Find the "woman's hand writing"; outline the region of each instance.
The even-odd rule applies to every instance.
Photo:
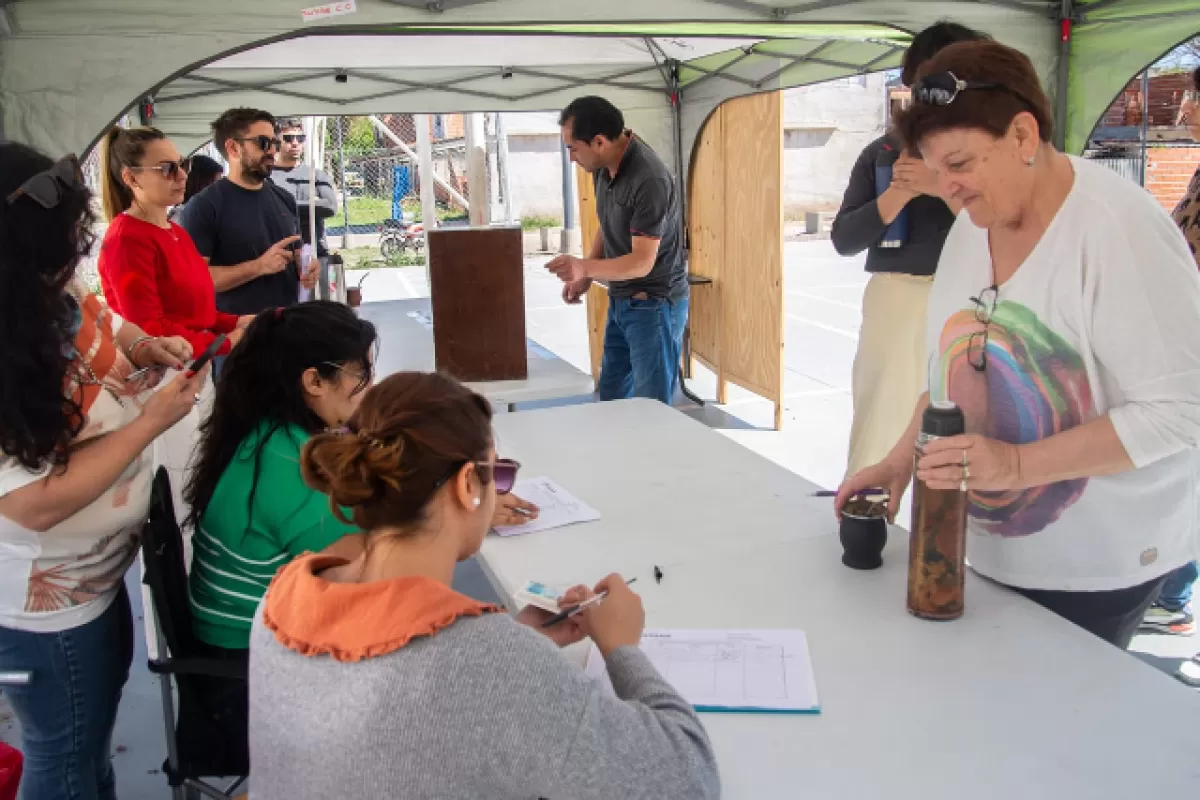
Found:
[[[535,505],[526,501],[511,493],[498,496],[491,526],[512,526],[521,525],[536,519],[541,510]]]
[[[594,642],[604,657],[621,646],[638,646],[645,626],[645,613],[640,596],[633,592],[619,574],[611,574],[595,586],[595,593],[608,592],[606,597],[590,606],[578,615],[581,627]]]

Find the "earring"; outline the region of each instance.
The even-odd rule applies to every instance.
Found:
[[[1025,159],[1025,164],[1031,167],[1035,165],[1036,161],[1036,157],[1031,156]]]
[[[481,499],[479,498],[475,498],[473,503],[476,508],[480,507],[481,503]]]

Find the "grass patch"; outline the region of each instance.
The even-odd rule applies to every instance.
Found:
[[[562,221],[556,217],[550,216],[531,215],[531,216],[522,217],[520,221],[521,227],[524,231],[536,230],[544,228],[554,228],[562,226]]]
[[[387,198],[371,196],[350,197],[346,203],[351,226],[378,226],[385,220],[392,218],[392,201]],[[468,218],[468,211],[455,205],[451,206],[440,204],[436,207],[438,219],[442,221],[456,221]],[[402,200],[401,205],[406,221],[421,221],[422,217],[420,199],[410,197]],[[336,215],[325,224],[331,227],[338,227],[342,222],[342,215]]]
[[[377,247],[359,247],[340,251],[347,271],[374,269],[378,268],[423,266],[425,262],[424,254],[404,253],[395,254],[392,258],[385,260]]]

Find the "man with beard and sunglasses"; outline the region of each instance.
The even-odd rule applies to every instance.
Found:
[[[271,180],[291,195],[297,204],[299,214],[301,234],[305,245],[312,245],[309,223],[310,214],[315,212],[316,236],[316,254],[321,266],[321,299],[328,299],[328,259],[330,254],[325,237],[325,220],[336,213],[338,206],[336,192],[331,178],[324,170],[316,169],[315,181],[310,171],[315,167],[302,163],[307,140],[301,122],[295,118],[285,118],[277,121],[281,144],[274,168],[271,173]],[[310,182],[315,185],[315,198],[310,198]]]
[[[236,315],[257,314],[267,309],[291,306],[297,302],[300,287],[314,288],[320,267],[314,259],[309,265],[300,265],[301,225],[295,199],[269,179],[280,147],[274,117],[265,111],[237,107],[224,113],[212,124],[213,142],[229,162],[229,174],[192,199],[184,209],[180,222],[208,262],[217,294],[217,307],[223,312]]]

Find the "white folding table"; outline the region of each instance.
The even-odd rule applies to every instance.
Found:
[[[358,310],[361,317],[375,323],[381,345],[377,373],[379,377],[401,371],[434,371],[435,366],[430,305],[428,297],[363,304]],[[531,340],[527,340],[528,377],[523,380],[468,382],[468,386],[490,400],[493,404],[507,407],[510,412],[517,403],[559,399],[592,394],[594,390],[593,378]]]
[[[529,412],[497,419],[499,451],[523,462],[529,475],[546,474],[602,513],[602,521],[515,538],[487,538],[479,559],[502,597],[526,579],[590,583],[612,570],[637,579],[651,628],[801,628],[808,633],[822,713],[817,716],[708,713],[702,717],[717,749],[725,796],[732,800],[777,798],[921,800],[1083,798],[1090,800],[1200,796],[1200,695],[1023,598],[972,574],[968,579],[965,617],[940,624],[911,618],[905,611],[907,534],[894,528],[880,570],[857,572],[842,566],[830,501],[808,497],[815,487],[673,410],[649,401],[628,401]],[[662,583],[654,582],[653,566],[663,570]]]

